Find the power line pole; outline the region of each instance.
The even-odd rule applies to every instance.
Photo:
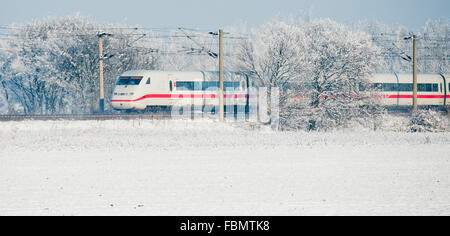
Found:
[[[418,71],[417,66],[417,36],[415,35],[413,35],[413,111],[417,111],[418,109],[418,93],[417,74]]]
[[[224,70],[223,51],[223,31],[221,28],[219,31],[219,85],[220,89],[219,94],[219,110],[220,122],[224,122],[224,74]]]
[[[98,33],[99,47],[99,70],[100,84],[99,82],[100,90],[100,100],[99,109],[102,114],[104,111],[104,65],[104,59],[105,59],[103,51],[103,37],[106,36],[112,36],[112,34],[104,33],[100,32]]]
[[[105,112],[104,111],[104,74],[103,69],[104,71],[104,64],[103,66],[104,61],[103,46],[103,38],[101,37],[105,36],[105,34],[99,32],[98,36],[99,44],[99,60],[100,66],[99,64],[100,82],[100,101],[99,108],[101,113]]]

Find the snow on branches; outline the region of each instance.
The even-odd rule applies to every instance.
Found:
[[[362,93],[361,88],[367,88],[368,81],[366,79],[374,70],[379,62],[376,56],[378,49],[371,41],[368,35],[359,31],[353,31],[346,27],[330,20],[320,20],[308,22],[288,23],[275,20],[263,25],[260,29],[253,31],[252,40],[243,43],[237,59],[240,63],[240,69],[246,71],[260,79],[268,88],[276,87],[280,88],[280,106],[281,124],[284,129],[326,129],[344,126],[351,120],[383,109],[374,101],[370,101],[369,106],[362,106],[361,99],[370,99],[367,89]]]
[[[98,43],[98,34],[100,27],[88,19],[78,16],[71,16],[61,18],[30,22],[22,25],[13,25],[11,32],[12,38],[7,41],[7,50],[1,72],[1,77],[7,84],[7,88],[14,96],[10,98],[14,102],[19,103],[24,110],[19,113],[32,114],[80,113],[91,113],[97,109],[98,91],[98,68],[99,64]],[[116,76],[125,70],[146,68],[150,69],[155,68],[157,57],[134,47],[128,47],[138,37],[118,29],[111,29],[113,36],[105,39],[105,51],[110,55],[104,55],[109,60],[105,65],[106,91],[111,91],[115,81]]]

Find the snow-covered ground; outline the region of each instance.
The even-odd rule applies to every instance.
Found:
[[[263,128],[216,123],[209,121],[57,121],[50,122],[29,121],[0,123],[0,215],[225,215],[450,215],[450,133],[420,134],[385,132],[277,133]]]

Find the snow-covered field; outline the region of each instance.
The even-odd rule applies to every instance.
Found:
[[[450,215],[450,133],[418,134],[387,132],[277,133],[263,128],[216,123],[209,121],[59,121],[50,122],[29,121],[0,123],[0,215],[222,215]]]

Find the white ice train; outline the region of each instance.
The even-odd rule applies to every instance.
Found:
[[[219,72],[174,72],[152,71],[128,71],[119,76],[111,98],[112,108],[120,110],[144,110],[149,107],[166,107],[190,105],[194,104],[200,105],[204,108],[217,106],[219,102],[218,96]],[[377,74],[367,79],[378,89],[384,105],[403,107],[412,106],[413,94],[412,74],[393,74]],[[418,76],[418,106],[449,106],[450,100],[450,75],[422,74]],[[224,77],[225,97],[227,106],[244,107],[249,107],[249,91],[251,87],[260,87],[261,83],[241,73],[231,72],[226,72]]]
[[[413,91],[412,74],[395,74],[377,74],[369,78],[370,82],[377,88],[382,98],[384,105],[389,106],[398,106],[402,107],[412,106],[413,102]],[[418,74],[418,106],[449,106],[450,92],[450,80],[449,82],[450,75],[430,74]]]
[[[149,107],[163,107],[182,106],[195,104],[204,108],[218,106],[219,100],[219,73],[203,71],[195,72],[174,72],[152,71],[128,71],[119,76],[116,83],[111,100],[112,108],[120,110],[143,110]],[[249,87],[259,87],[256,81],[252,81],[249,77],[241,73],[233,72],[225,72],[224,80],[225,96],[226,104],[230,106],[248,106]]]

